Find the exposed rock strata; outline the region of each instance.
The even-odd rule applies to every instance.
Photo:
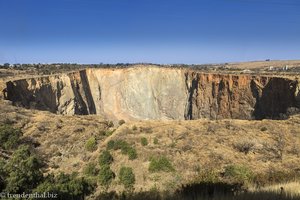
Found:
[[[97,114],[115,118],[134,119],[191,119],[208,118],[215,119],[228,118],[249,119],[278,118],[290,108],[300,108],[300,86],[297,80],[288,78],[246,75],[214,74],[208,74],[186,69],[172,69],[153,67],[141,67],[139,68],[117,69],[87,69],[82,71],[61,75],[18,80],[7,83],[6,98],[12,101],[17,105],[44,110],[48,110],[55,113],[71,115],[76,114]]]

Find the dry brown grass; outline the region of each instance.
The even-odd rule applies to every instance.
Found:
[[[189,183],[197,179],[202,172],[208,169],[212,169],[218,173],[223,171],[225,166],[232,164],[248,166],[253,172],[268,172],[270,167],[287,170],[297,170],[300,165],[300,157],[295,149],[300,142],[300,116],[294,116],[287,120],[278,121],[274,120],[251,121],[243,120],[226,120],[210,121],[205,119],[190,121],[135,121],[127,122],[119,127],[111,127],[118,129],[110,136],[105,136],[102,132],[109,129],[107,121],[99,116],[63,116],[41,111],[23,109],[11,106],[9,102],[1,100],[0,109],[0,121],[9,120],[17,126],[21,127],[24,133],[24,137],[29,137],[41,144],[36,150],[44,158],[48,165],[47,172],[54,172],[63,171],[68,173],[75,172],[81,172],[84,166],[91,162],[97,162],[99,154],[106,148],[107,143],[111,140],[122,139],[137,149],[138,158],[134,160],[129,160],[127,155],[123,155],[119,150],[111,152],[114,160],[110,168],[117,174],[122,166],[132,167],[136,178],[135,191],[150,190],[154,188],[161,190],[174,190],[182,184]],[[176,172],[166,172],[148,173],[149,159],[156,155],[164,155],[171,160]],[[84,147],[87,139],[95,135],[98,143],[98,149],[93,152],[86,151]],[[237,149],[235,145],[251,141],[251,150],[246,154]],[[109,190],[120,191],[124,189],[115,178]],[[282,149],[282,158],[277,156],[279,138],[284,141]],[[146,147],[140,142],[142,137],[146,137],[149,143]],[[155,137],[158,141],[157,145],[153,142]],[[262,131],[262,126],[267,129]],[[99,188],[96,193],[101,192]]]
[[[288,196],[295,197],[299,197],[300,195],[300,182],[298,182],[294,181],[296,182],[291,182],[278,184],[267,186],[260,188],[250,188],[249,191],[252,192],[270,192],[279,194],[284,193],[288,195]]]

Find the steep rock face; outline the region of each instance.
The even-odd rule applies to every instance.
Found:
[[[139,67],[123,69],[89,69],[62,75],[34,78],[7,82],[6,97],[17,105],[44,110],[48,110],[55,113],[71,115],[76,114],[97,114],[120,119],[193,119],[206,118],[217,119],[228,118],[249,119],[278,118],[290,108],[299,108],[300,102],[299,84],[297,80],[286,78],[243,75],[215,74],[208,74],[186,69],[173,69],[153,67]]]

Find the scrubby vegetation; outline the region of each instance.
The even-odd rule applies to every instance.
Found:
[[[126,141],[122,140],[112,140],[108,142],[107,146],[107,150],[121,150],[121,153],[125,155],[128,155],[129,159],[132,160],[137,158],[137,153],[135,148],[129,145]]]
[[[104,186],[105,188],[109,188],[108,187],[113,179],[115,178],[115,175],[113,171],[111,170],[109,165],[103,165],[100,167],[99,176],[99,181],[100,185]]]
[[[133,172],[132,168],[128,167],[121,167],[119,174],[120,183],[122,183],[124,185],[125,189],[132,189],[135,182],[135,176]]]
[[[100,155],[99,158],[99,162],[100,166],[107,165],[109,165],[113,162],[113,158],[109,151],[105,150],[107,151],[103,151]]]
[[[98,173],[97,165],[94,163],[88,163],[85,167],[83,171],[85,175],[90,176],[96,176]]]
[[[142,146],[147,146],[148,145],[148,141],[147,138],[143,137],[142,136],[141,141]]]
[[[155,156],[157,157],[153,157],[150,159],[149,172],[157,172],[162,171],[169,172],[174,171],[174,169],[171,163],[167,157],[163,156]]]
[[[157,145],[158,143],[158,138],[155,137],[153,140],[153,144]]]
[[[93,136],[91,137],[86,141],[86,145],[85,146],[86,150],[90,151],[91,152],[95,151],[97,148],[97,142],[95,137]]]
[[[235,182],[248,183],[252,181],[253,177],[253,173],[249,168],[245,166],[234,165],[230,165],[225,167],[224,176],[224,177],[229,179],[231,182]]]
[[[56,176],[52,174],[43,176],[43,169],[44,163],[34,152],[30,144],[23,144],[21,138],[22,133],[19,129],[15,128],[11,125],[5,124],[1,126],[1,138],[2,144],[1,148],[9,149],[12,153],[10,156],[9,152],[6,156],[2,155],[0,159],[0,190],[10,193],[18,194],[27,193],[27,194],[36,192],[40,194],[47,192],[52,193],[61,199],[81,199],[94,190],[95,184],[90,182],[83,178],[79,178],[76,174],[70,175],[62,173]]]
[[[22,134],[20,130],[20,129],[12,127],[11,125],[7,124],[4,124],[0,125],[0,148],[1,148],[5,150],[9,150],[13,149],[17,147],[20,141],[20,138]]]
[[[120,119],[118,123],[120,126],[123,125],[125,122],[125,120],[121,119],[121,121]]]
[[[54,194],[58,194],[56,198],[63,199],[68,199],[79,200],[84,199],[84,197],[94,191],[96,184],[93,182],[88,181],[84,178],[82,177],[78,177],[78,175],[74,173],[70,175],[62,173],[56,176],[52,174],[51,174],[45,177],[43,182],[36,188],[33,191],[41,194],[45,192],[53,193]]]

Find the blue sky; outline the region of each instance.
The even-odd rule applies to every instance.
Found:
[[[158,63],[212,63],[273,59],[300,59],[300,2],[296,0],[0,0],[0,63],[51,63],[56,62],[89,63],[147,62]]]

